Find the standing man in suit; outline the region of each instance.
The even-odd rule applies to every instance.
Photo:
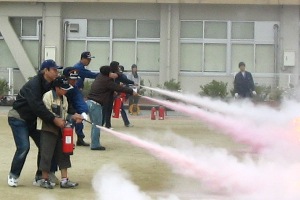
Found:
[[[245,66],[246,67],[244,62],[240,62],[239,65],[240,72],[239,72],[235,75],[234,84],[235,98],[252,98],[254,94],[255,95],[256,95],[256,91],[255,91],[253,78],[251,73],[245,70]]]

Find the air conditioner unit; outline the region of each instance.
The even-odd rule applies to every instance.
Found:
[[[67,38],[86,38],[87,34],[87,19],[64,19],[64,25],[66,21],[68,23],[67,32]]]
[[[73,24],[69,24],[69,31],[73,33],[78,33],[79,31],[79,24],[77,24],[71,23]]]

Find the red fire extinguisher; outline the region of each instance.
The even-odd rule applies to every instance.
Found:
[[[122,101],[122,103],[125,103],[126,101],[126,93],[120,93],[120,97]]]
[[[114,116],[113,114],[113,118],[119,118],[121,105],[122,101],[121,97],[119,96],[118,95],[114,102],[113,110]]]
[[[164,120],[165,116],[165,108],[162,106],[160,106],[158,110],[159,118],[159,120]]]
[[[71,155],[73,155],[73,150],[74,146],[73,141],[73,129],[70,124],[67,124],[62,130],[62,147],[63,153]]]
[[[152,107],[151,112],[151,120],[156,120],[156,115],[157,111],[155,107]]]

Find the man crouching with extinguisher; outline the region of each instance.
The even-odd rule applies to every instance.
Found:
[[[58,164],[59,168],[61,172],[61,177],[60,188],[73,188],[79,185],[78,183],[72,182],[68,179],[67,169],[71,167],[70,154],[72,154],[73,146],[73,131],[69,132],[70,128],[66,123],[65,131],[51,123],[47,123],[42,119],[38,118],[37,125],[37,129],[41,130],[40,145],[41,161],[40,159],[39,168],[42,172],[42,181],[40,187],[48,189],[53,189],[53,187],[50,183],[49,178],[49,174],[51,163],[52,156],[54,157]],[[55,114],[55,115],[68,121],[73,120],[77,123],[81,123],[83,119],[82,116],[76,113],[73,115],[67,113],[68,109],[68,102],[65,96],[66,92],[73,88],[69,84],[67,78],[63,76],[59,76],[53,82],[52,89],[43,95],[43,101],[48,110]],[[64,133],[67,134],[70,132],[71,134],[62,139]],[[71,150],[67,147],[71,145]]]

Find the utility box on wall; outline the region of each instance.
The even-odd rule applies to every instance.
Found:
[[[295,51],[285,51],[284,54],[283,65],[286,66],[292,67],[296,65],[296,55]]]
[[[45,46],[45,60],[50,59],[54,60],[55,62],[56,51],[56,47],[54,46]]]

